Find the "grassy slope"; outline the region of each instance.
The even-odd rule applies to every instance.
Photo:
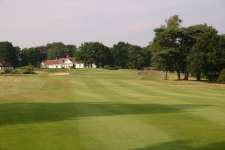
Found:
[[[97,150],[101,149],[108,150],[217,150],[221,150],[225,149],[225,86],[221,85],[193,82],[160,81],[155,77],[149,77],[145,75],[139,75],[134,71],[125,71],[82,70],[73,72],[70,76],[49,76],[45,74],[40,76],[28,76],[12,77],[0,76],[0,150],[62,150]]]

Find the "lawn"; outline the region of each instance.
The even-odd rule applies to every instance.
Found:
[[[161,80],[161,74],[141,74],[137,71],[125,70],[112,71],[100,70],[76,70],[69,73],[42,73],[38,75],[14,76],[0,76],[0,150],[225,150],[225,85],[221,85],[190,81],[167,81]]]

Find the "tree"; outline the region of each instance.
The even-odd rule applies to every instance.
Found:
[[[164,50],[166,51],[161,51],[154,55],[153,60],[155,64],[156,67],[165,72],[165,80],[169,79],[168,78],[168,72],[170,71],[174,71],[174,67],[173,66],[174,62],[173,55],[171,55],[171,51],[173,50],[166,50],[168,51]]]
[[[175,71],[177,72],[178,80],[182,79],[181,78],[181,73],[186,72],[187,72],[186,61],[188,59],[186,59],[188,51],[186,48],[185,43],[185,35],[184,28],[180,28],[180,23],[182,22],[177,15],[170,17],[166,22],[166,26],[162,26],[162,27],[155,30],[156,35],[154,39],[153,46],[155,49],[155,53],[156,57],[153,58],[158,59],[160,59],[155,61],[158,63],[162,63],[155,66],[160,66],[160,68],[164,68],[165,72],[171,71]],[[166,64],[166,63],[170,63],[171,64]],[[169,56],[164,56],[167,55]]]
[[[139,46],[133,45],[129,45],[128,56],[128,62],[127,66],[132,69],[143,69],[141,68],[146,67],[150,66],[151,54],[148,50]]]
[[[128,43],[122,42],[118,42],[120,43],[115,44],[112,49],[113,60],[113,64],[118,67],[124,68],[128,68],[129,50],[130,45]]]
[[[67,55],[69,55],[71,57],[75,57],[77,51],[77,47],[74,45],[66,45],[66,51]]]
[[[225,84],[225,69],[223,69],[220,74],[217,80],[217,82]]]
[[[166,23],[167,27],[180,27],[181,23],[183,22],[181,18],[180,20],[180,17],[177,15],[173,15],[175,16],[171,16],[167,21],[166,19]]]
[[[42,61],[47,59],[47,48],[45,47],[33,47],[31,48],[25,48],[21,50],[20,55],[20,65],[23,66],[32,65],[36,67],[39,67],[41,62],[42,62]]]
[[[15,67],[21,66],[21,57],[20,56],[21,52],[21,48],[17,46],[15,48],[14,46],[16,53],[15,51],[16,55],[16,60],[17,58],[16,66]]]
[[[15,67],[17,65],[18,61],[17,56],[17,52],[15,47],[13,47],[12,43],[6,42],[0,42],[0,61],[4,61],[9,63],[13,66]]]
[[[47,44],[47,55],[48,59],[54,59],[68,57],[74,57],[77,49],[75,45],[65,45],[64,43],[58,42],[53,43]]]
[[[167,72],[170,71],[176,71],[179,81],[181,78],[181,73],[186,74],[184,79],[188,80],[189,75],[190,71],[192,75],[196,76],[197,80],[201,80],[201,77],[206,77],[210,81],[216,81],[221,71],[225,66],[225,51],[224,44],[225,46],[224,36],[218,35],[217,30],[212,27],[205,24],[203,25],[197,25],[186,28],[180,27],[178,23],[171,23],[174,22],[178,22],[176,16],[175,19],[169,19],[167,26],[165,26],[155,30],[156,34],[153,44],[154,45],[155,53],[154,53],[157,65],[161,69]]]
[[[191,26],[189,30],[192,30],[193,36],[195,42],[193,45],[193,47],[189,56],[189,67],[193,75],[197,77],[197,80],[201,80],[202,76],[206,77],[209,81],[216,81],[219,75],[219,74],[224,67],[225,63],[225,49],[223,49],[224,42],[224,38],[221,36],[217,34],[217,30],[210,26],[208,26],[206,24],[202,25]]]
[[[83,43],[79,48],[79,52],[76,56],[76,57],[80,57],[81,60],[84,61],[85,65],[87,65],[96,64],[98,68],[99,67],[104,67],[106,65],[110,65],[111,63],[111,53],[109,48],[101,43],[97,42],[85,42],[87,43]]]
[[[22,50],[21,53],[22,62],[22,66],[25,66],[31,64],[37,66],[38,62],[37,58],[38,54],[37,50],[34,48],[26,48]]]

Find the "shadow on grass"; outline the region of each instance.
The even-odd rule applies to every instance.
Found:
[[[68,120],[72,120],[81,117],[103,116],[126,115],[151,114],[168,113],[174,113],[188,111],[193,111],[198,108],[203,107],[209,107],[209,105],[185,104],[172,105],[150,104],[124,104],[102,103],[7,103],[5,104],[0,104],[0,126],[14,124],[22,124],[48,122]]]
[[[206,145],[199,147],[197,147],[191,146],[191,142],[183,141],[172,141],[174,142],[169,142],[155,145],[143,148],[137,149],[132,149],[135,150],[225,150],[225,142],[209,144],[210,145]]]

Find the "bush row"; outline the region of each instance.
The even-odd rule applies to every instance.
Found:
[[[15,69],[6,69],[1,72],[1,74],[35,74],[34,69],[35,68],[31,65],[26,66]]]

